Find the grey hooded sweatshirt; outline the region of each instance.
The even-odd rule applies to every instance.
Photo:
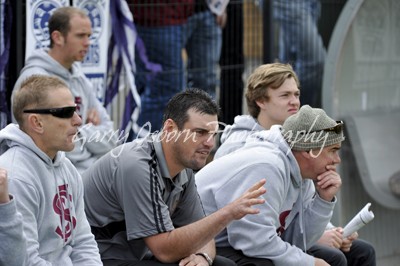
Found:
[[[85,170],[104,154],[116,146],[117,138],[117,134],[114,134],[113,122],[110,119],[108,113],[97,98],[92,85],[82,71],[79,63],[75,62],[72,66],[71,71],[67,69],[49,55],[46,50],[35,50],[27,60],[13,89],[13,96],[19,88],[22,82],[28,77],[35,74],[49,75],[59,77],[66,83],[73,94],[78,113],[82,119],[82,125],[79,129],[75,144],[75,148],[72,152],[68,152],[67,156],[72,162],[81,174]],[[97,110],[101,121],[99,125],[85,124],[89,110],[94,108]]]
[[[26,248],[26,244],[23,232],[22,219],[21,214],[17,212],[15,200],[11,195],[9,203],[0,204],[0,242],[1,240],[0,249],[0,265],[17,266],[24,265],[25,256],[22,255]]]
[[[302,180],[299,166],[288,145],[282,136],[279,125],[275,125],[268,131],[262,131],[254,133],[246,140],[244,147],[209,163],[196,174],[196,183],[206,214],[208,215],[223,207],[239,197],[250,187],[263,178],[267,180],[265,187],[267,192],[263,195],[265,203],[254,207],[260,209],[260,213],[256,215],[248,215],[239,220],[231,222],[216,238],[216,247],[222,247],[229,246],[242,251],[245,255],[250,257],[271,259],[276,266],[314,265],[315,258],[303,252],[319,239],[331,218],[336,201],[328,202],[322,199],[316,194],[312,180],[308,179]]]
[[[84,211],[83,188],[81,177],[76,169],[66,157],[63,152],[58,152],[53,160],[37,147],[29,135],[25,133],[15,124],[10,124],[0,131],[0,165],[7,170],[9,181],[9,192],[16,197],[17,209],[23,217],[23,230],[27,240],[26,259],[28,265],[60,265],[64,266],[81,265],[102,265],[98,248]],[[22,257],[24,252],[20,249],[19,253]]]
[[[253,133],[262,130],[266,130],[262,126],[258,124],[256,120],[250,115],[241,115],[234,117],[234,125],[228,125],[225,127],[220,139],[221,143],[220,147],[217,150],[214,156],[215,160],[216,159],[234,151],[244,146],[247,137]]]

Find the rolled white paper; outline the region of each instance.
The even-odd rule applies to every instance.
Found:
[[[374,215],[372,211],[369,210],[371,203],[367,203],[363,209],[361,209],[359,213],[344,227],[343,238],[347,238],[348,237],[352,234],[357,231],[372,220],[374,219]]]

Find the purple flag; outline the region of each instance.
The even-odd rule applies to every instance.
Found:
[[[143,42],[138,38],[136,29],[133,21],[132,14],[125,0],[110,1],[110,8],[112,27],[112,34],[108,54],[108,67],[107,65],[108,79],[105,100],[105,106],[107,107],[119,92],[127,88],[130,90],[125,99],[125,108],[121,123],[120,129],[125,131],[137,133],[139,129],[137,123],[141,105],[140,96],[136,88],[134,75],[136,71],[135,58],[135,46],[137,50],[140,58],[151,73],[156,73],[161,71],[161,66],[153,63],[148,60]]]

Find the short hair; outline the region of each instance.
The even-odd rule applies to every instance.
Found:
[[[54,31],[59,31],[65,38],[70,30],[70,21],[72,16],[74,15],[78,15],[84,18],[89,18],[87,14],[82,10],[78,8],[69,6],[65,7],[61,7],[55,10],[54,12],[49,19],[48,25],[49,29],[50,39],[50,48],[52,48],[54,44],[51,35]]]
[[[245,95],[248,111],[251,116],[255,118],[260,114],[260,108],[256,102],[262,99],[268,100],[268,88],[273,89],[277,89],[284,83],[286,79],[290,78],[294,78],[295,82],[300,90],[300,83],[298,78],[291,65],[290,64],[274,63],[269,64],[265,64],[260,66],[255,69],[248,79],[247,84]]]
[[[59,78],[54,76],[38,75],[32,75],[26,79],[22,82],[20,87],[15,93],[12,100],[13,112],[15,118],[18,124],[22,127],[23,125],[23,110],[27,108],[27,107],[40,109],[41,108],[49,108],[48,96],[49,92],[59,88],[68,88],[67,84]]]
[[[200,89],[192,88],[178,93],[171,98],[168,103],[165,110],[163,118],[163,124],[168,119],[172,119],[177,125],[179,130],[183,129],[184,124],[189,120],[188,110],[192,109],[197,112],[202,114],[213,115],[219,115],[219,109],[218,105],[212,98],[208,93]]]

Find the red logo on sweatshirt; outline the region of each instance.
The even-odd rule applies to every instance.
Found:
[[[289,215],[290,211],[289,209],[288,211],[286,211],[282,212],[279,216],[280,224],[281,226],[276,230],[279,237],[280,236],[281,236],[285,230],[285,220],[288,215]]]
[[[83,103],[82,98],[79,96],[75,96],[76,111],[81,118],[82,116],[82,114],[81,114],[83,107],[82,108]]]
[[[53,202],[53,208],[56,213],[60,216],[60,221],[61,225],[56,228],[55,232],[56,232],[66,243],[71,235],[72,231],[76,226],[76,219],[73,215],[72,217],[69,206],[72,204],[72,195],[68,194],[68,186],[69,185],[66,184],[58,186],[58,192],[55,196]]]

